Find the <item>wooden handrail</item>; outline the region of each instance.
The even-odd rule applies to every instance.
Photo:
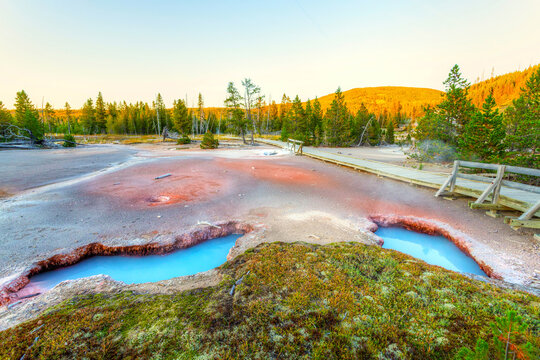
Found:
[[[490,206],[495,210],[499,205],[500,191],[502,186],[538,194],[540,191],[540,187],[520,183],[503,179],[505,172],[531,176],[540,176],[540,170],[521,167],[496,164],[488,164],[476,162],[455,160],[452,172],[435,195],[437,197],[443,194],[449,186],[451,194],[454,190],[457,178],[461,178],[481,182],[488,183],[488,186],[476,200],[470,208],[482,208],[488,205],[482,205],[489,195],[492,195]],[[493,170],[497,171],[496,178],[487,177],[471,174],[459,174],[459,167]],[[526,221],[531,219],[540,208],[540,201],[539,201],[523,213],[517,220]]]
[[[293,151],[293,153],[302,155],[303,153],[303,146],[304,142],[299,140],[289,138],[287,142],[287,148],[292,151]],[[293,145],[291,150],[291,148],[290,143],[294,144]],[[298,150],[296,147],[298,144]]]

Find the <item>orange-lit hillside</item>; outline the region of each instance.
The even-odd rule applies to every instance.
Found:
[[[355,114],[363,102],[369,111],[378,114],[385,114],[393,115],[399,112],[413,118],[417,118],[423,114],[423,107],[426,105],[437,105],[441,100],[442,91],[426,88],[388,86],[384,87],[378,87],[356,88],[343,92],[345,100],[350,111]],[[326,110],[330,105],[334,98],[334,94],[330,94],[319,98],[322,108]]]
[[[511,104],[512,100],[516,99],[520,96],[521,90],[530,76],[540,67],[540,63],[539,65],[532,66],[522,71],[518,71],[498,76],[492,78],[472,85],[469,91],[469,95],[474,105],[480,107],[491,90],[493,88],[494,97],[496,102],[499,107],[505,107]]]

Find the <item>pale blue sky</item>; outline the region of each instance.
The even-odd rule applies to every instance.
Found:
[[[483,74],[488,78],[493,67],[497,75],[540,63],[540,0],[472,0],[438,1],[434,0],[330,1],[307,0],[277,1],[156,1],[0,0],[0,100],[12,108],[16,91],[24,88],[38,105],[43,97],[57,108],[69,101],[73,108],[79,108],[88,97],[95,97],[101,90],[106,100],[151,101],[160,91],[169,107],[175,98],[188,98],[190,106],[198,92],[202,93],[208,106],[222,106],[228,81],[235,81],[239,86],[242,78],[251,77],[267,96],[279,101],[284,92],[292,97],[298,93],[303,99],[328,94],[340,86],[345,90],[357,87],[392,85],[440,88],[452,64],[458,63],[471,82]]]

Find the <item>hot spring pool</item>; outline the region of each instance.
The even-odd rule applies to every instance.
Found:
[[[71,280],[101,274],[109,275],[114,279],[129,284],[151,282],[168,279],[180,276],[190,275],[209,270],[221,265],[226,261],[227,254],[241,235],[229,235],[229,236],[208,240],[194,246],[163,255],[131,256],[95,256],[84,260],[74,265],[42,273],[31,277],[29,285],[38,287],[42,289],[49,289],[65,280]]]
[[[453,271],[487,276],[485,273],[473,259],[464,253],[455,245],[443,236],[438,236],[423,234],[397,227],[380,227],[375,233],[384,240],[383,248],[396,250],[413,256],[433,265],[437,265]]]

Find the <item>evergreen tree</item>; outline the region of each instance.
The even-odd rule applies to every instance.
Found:
[[[275,101],[272,101],[272,102],[269,109],[269,113],[270,127],[270,131],[275,131],[280,129],[282,124],[278,123],[279,113],[279,109]]]
[[[316,96],[313,103],[311,114],[309,121],[309,125],[313,139],[313,143],[318,146],[321,142],[323,133],[323,113],[320,102]]]
[[[47,102],[44,109],[44,121],[47,125],[49,133],[54,131],[56,127],[55,118],[55,111],[52,106],[49,102]]]
[[[81,113],[81,123],[83,130],[86,134],[93,134],[97,128],[95,120],[95,108],[94,110],[93,102],[90,97],[83,106]]]
[[[15,104],[15,124],[24,130],[21,131],[21,135],[30,137],[34,141],[40,141],[43,137],[44,132],[43,129],[43,124],[39,120],[39,115],[37,110],[34,106],[25,92],[22,90],[17,92]]]
[[[353,119],[351,126],[351,137],[358,146],[362,145],[366,137],[367,130],[366,127],[374,114],[370,114],[364,103],[361,103],[360,107]]]
[[[244,86],[244,91],[245,95],[243,99],[247,125],[251,128],[251,145],[255,144],[254,143],[254,138],[255,124],[254,119],[252,115],[252,110],[256,105],[257,98],[260,93],[260,87],[254,84],[251,79],[247,78],[242,81],[242,85]]]
[[[344,146],[348,144],[349,140],[348,136],[349,134],[348,121],[349,113],[340,88],[335,92],[335,96],[325,116],[325,132],[328,145],[333,146]]]
[[[65,112],[65,121],[68,125],[68,134],[71,134],[71,120],[72,112],[70,104],[67,101],[64,106]]]
[[[43,124],[39,120],[39,115],[36,109],[28,109],[25,113],[23,120],[22,127],[30,132],[30,137],[33,142],[38,142],[42,140],[44,133],[43,128]],[[23,132],[22,135],[29,135]]]
[[[204,109],[204,101],[201,93],[199,93],[198,96],[198,103],[199,119],[199,123],[198,132],[201,133],[206,132],[205,125],[206,127],[206,119]]]
[[[233,82],[229,82],[227,89],[228,96],[224,102],[228,112],[229,120],[234,130],[235,131],[242,136],[243,142],[246,143],[245,139],[246,121],[243,115],[243,112],[241,108],[241,104],[242,98],[238,91]]]
[[[256,108],[257,110],[256,114],[257,116],[256,127],[259,135],[262,135],[262,129],[263,123],[262,110],[266,103],[265,103],[264,99],[265,95],[258,95],[256,99]]]
[[[522,166],[536,168],[540,168],[540,157],[537,152],[540,141],[540,66],[527,81],[521,95],[505,112],[508,132],[507,137],[509,148],[513,153],[509,154],[513,157],[512,163]]]
[[[425,115],[420,119],[416,128],[414,132],[414,136],[417,140],[421,141],[428,140],[441,140],[446,142],[450,142],[450,131],[447,126],[448,125],[441,116],[437,113],[436,109],[428,106],[424,110]]]
[[[124,132],[121,125],[118,120],[118,104],[115,102],[111,103],[107,103],[107,119],[106,121],[107,125],[107,132],[110,133],[120,134],[120,133]]]
[[[218,140],[214,138],[214,134],[212,132],[208,131],[204,134],[204,135],[200,145],[201,149],[214,149],[218,148],[219,144]]]
[[[308,144],[309,144],[313,143],[315,139],[314,139],[313,135],[312,122],[313,110],[310,99],[308,99],[306,103],[306,106],[304,112],[305,116],[306,128],[306,140]]]
[[[290,120],[289,124],[291,125],[290,131],[297,140],[306,141],[307,139],[307,124],[305,112],[300,99],[297,94],[294,100],[291,108],[290,115]]]
[[[291,129],[290,128],[289,124],[284,124],[289,121],[290,111],[292,105],[291,102],[290,98],[285,94],[283,94],[283,95],[279,110],[279,129],[283,129],[283,127],[287,126],[287,129]]]
[[[466,125],[462,136],[459,140],[459,150],[462,155],[471,158],[478,158],[484,161],[491,161],[503,155],[505,146],[504,142],[505,134],[505,130],[503,122],[503,116],[496,107],[495,100],[492,93],[490,93],[483,104],[482,111],[477,111]]]
[[[474,106],[467,97],[468,93],[469,84],[462,76],[458,65],[455,65],[451,70],[447,79],[444,83],[446,90],[443,100],[437,107],[438,111],[438,115],[442,118],[445,129],[443,131],[448,134],[442,140],[450,143],[455,146],[458,140],[464,132],[464,128],[471,118],[475,111]]]
[[[167,119],[166,108],[162,97],[160,93],[158,93],[154,105],[155,110],[156,114],[156,120],[154,124],[154,130],[155,130],[157,134],[161,134],[163,129],[166,124]]]
[[[188,113],[188,110],[185,104],[184,100],[179,99],[179,100],[173,102],[172,118],[175,129],[181,134],[186,136],[189,135],[191,128],[191,120]]]
[[[379,121],[380,120],[374,119],[370,122],[370,125],[368,129],[368,140],[370,145],[375,146],[380,144],[381,140],[381,127]]]
[[[35,109],[33,105],[25,91],[22,90],[16,94],[15,107],[15,113],[14,120],[16,125],[22,127],[23,125],[26,114],[27,111]]]
[[[385,142],[389,144],[394,144],[395,140],[394,135],[394,125],[393,121],[388,121],[387,128],[386,126]]]
[[[0,100],[0,128],[3,124],[4,126],[12,123],[13,121],[13,119],[10,112],[6,109],[5,109],[4,105]]]
[[[95,107],[95,131],[99,133],[101,133],[105,131],[107,127],[107,122],[105,104],[101,92],[99,92],[96,100]]]

